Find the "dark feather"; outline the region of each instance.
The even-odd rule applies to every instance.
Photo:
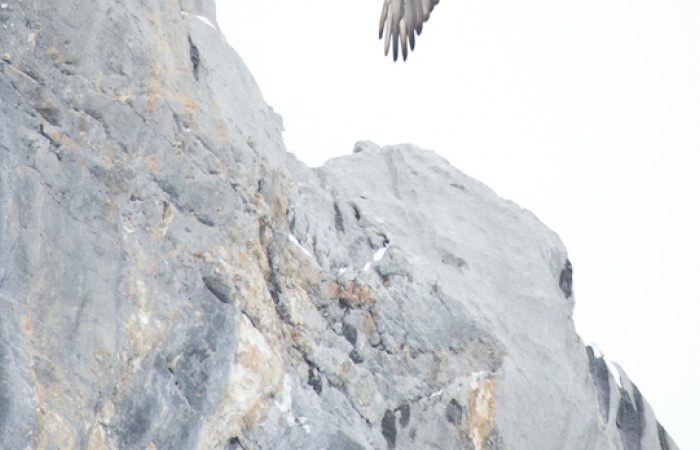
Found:
[[[422,33],[424,23],[428,20],[433,9],[439,2],[439,0],[385,0],[380,18],[379,31],[379,39],[384,38],[384,52],[387,56],[391,47],[393,60],[398,60],[400,44],[400,52],[405,61],[410,50],[415,48],[416,36]]]

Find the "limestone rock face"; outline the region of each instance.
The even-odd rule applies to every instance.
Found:
[[[436,154],[407,145],[380,148],[369,142],[358,143],[354,153],[312,170],[284,151],[281,119],[266,105],[250,73],[217,29],[214,0],[47,0],[40,2],[8,0],[0,8],[0,449],[465,449],[676,449],[641,394],[618,367],[579,341],[571,319],[574,303],[571,266],[562,242],[531,214],[456,170]]]

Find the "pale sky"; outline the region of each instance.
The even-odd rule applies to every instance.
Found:
[[[381,145],[409,142],[437,152],[459,169],[532,212],[562,237],[573,263],[577,330],[586,343],[595,343],[608,358],[620,363],[653,407],[657,417],[682,450],[700,449],[700,413],[700,206],[700,3],[696,0],[479,1],[443,0],[435,9],[407,62],[395,62],[384,56],[377,29],[383,0],[344,1],[324,0],[217,0],[219,26],[250,68],[267,102],[284,117],[286,149],[311,166],[319,166],[330,157],[351,154],[355,141],[369,139]]]

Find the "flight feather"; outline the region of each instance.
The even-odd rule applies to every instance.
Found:
[[[394,62],[398,59],[400,45],[402,58],[406,61],[409,49],[414,50],[416,35],[421,35],[423,24],[428,20],[433,9],[439,2],[439,0],[385,0],[380,18],[379,33],[380,39],[384,38],[384,52],[387,56],[391,47]]]

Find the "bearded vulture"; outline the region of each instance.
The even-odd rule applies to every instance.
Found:
[[[408,54],[407,43],[407,39],[412,51],[415,45],[415,35],[421,35],[423,23],[429,19],[431,11],[439,2],[439,0],[384,0],[384,4],[381,16],[379,30],[379,36],[380,40],[384,35],[384,52],[387,56],[390,45],[392,46],[394,62],[398,57],[398,45],[400,40],[403,59],[406,60]]]

